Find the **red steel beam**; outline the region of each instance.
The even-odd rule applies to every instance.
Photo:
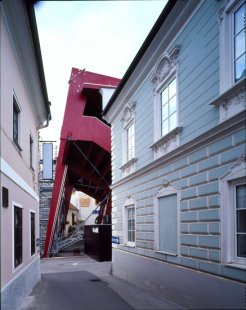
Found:
[[[71,142],[84,141],[95,144],[105,152],[111,154],[111,132],[110,127],[105,124],[101,119],[90,115],[88,116],[84,114],[86,104],[92,105],[87,111],[91,114],[93,110],[93,103],[98,110],[98,105],[103,104],[100,101],[100,95],[92,98],[87,102],[86,93],[90,96],[90,92],[84,92],[83,94],[83,89],[88,88],[99,90],[102,88],[116,88],[121,80],[115,78],[73,68],[71,74],[66,105],[61,132],[61,140],[56,169],[55,179],[50,208],[50,212],[47,229],[46,239],[44,249],[44,257],[49,256],[52,246],[53,239],[61,202],[65,191],[66,206],[69,205],[73,184],[68,182],[67,177],[67,172],[69,169],[79,175],[83,176],[94,183],[98,186],[103,188],[103,195],[110,191],[108,181],[97,175],[93,174],[93,170],[97,169],[96,165],[89,171],[84,159],[80,162],[73,162],[73,152],[71,146]],[[94,195],[96,199],[100,198],[96,191]],[[92,156],[90,152],[86,152],[87,156]],[[81,166],[86,169],[81,169]],[[110,162],[106,164],[110,165]]]

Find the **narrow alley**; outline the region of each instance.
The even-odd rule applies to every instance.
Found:
[[[91,310],[102,309],[110,309],[114,310],[123,309],[181,309],[184,308],[158,295],[153,292],[139,287],[113,276],[111,272],[111,262],[98,262],[83,253],[81,256],[72,256],[44,259],[41,260],[41,279],[21,306],[20,310],[29,310],[33,309],[38,310],[60,309],[58,310],[79,309]]]

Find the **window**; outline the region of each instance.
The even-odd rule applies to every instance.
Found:
[[[161,136],[165,136],[165,135],[176,127],[177,127],[177,115],[176,110],[177,112],[176,103],[176,78],[174,78],[165,88],[160,94],[161,98],[160,102],[161,104]]]
[[[246,184],[239,184],[241,185],[236,185],[234,189],[235,201],[235,220],[236,224],[235,226],[236,248],[236,257],[239,257],[246,258]]]
[[[127,234],[128,238],[127,239],[127,243],[135,243],[135,208],[134,206],[130,206],[128,207],[127,208]]]
[[[222,229],[221,233],[222,237],[222,262],[227,265],[245,268],[246,264],[246,179],[245,175],[246,167],[246,161],[245,163],[246,154],[242,154],[237,161],[220,180],[221,200],[221,219]]]
[[[23,240],[22,235],[22,208],[15,206],[14,207],[14,266],[15,268],[19,266],[22,262],[22,244]]]
[[[127,135],[127,161],[129,161],[134,158],[135,154],[135,138],[134,127],[134,123],[133,123],[126,129]]]
[[[172,185],[170,181],[164,180],[163,186],[157,194],[154,200],[154,226],[155,250],[162,253],[172,255],[178,255],[179,251],[179,211],[180,192],[177,188]]]
[[[35,214],[34,212],[30,212],[30,230],[31,234],[30,236],[31,252],[31,256],[35,254],[35,247],[36,249],[35,244]]]
[[[30,157],[30,166],[33,170],[33,152],[34,148],[33,146],[34,144],[32,136],[30,135],[29,139],[29,143]]]
[[[2,187],[2,206],[6,208],[8,208],[9,204],[9,192],[8,188],[4,187]]]
[[[136,213],[135,202],[132,198],[128,198],[123,207],[123,243],[127,246],[131,247],[135,247],[136,237]]]
[[[135,111],[136,103],[137,102],[133,101],[126,105],[123,111],[121,121],[122,119],[122,150],[123,148],[122,157],[122,165],[120,168],[122,171],[122,176],[124,177],[134,172],[136,168],[136,160],[137,160],[135,156]]]
[[[178,104],[178,57],[180,46],[176,45],[170,49],[170,52],[164,52],[160,57],[153,70],[153,76],[152,78],[154,95],[153,99],[154,109],[154,122],[153,126],[154,130],[154,144],[150,146],[154,152],[154,159],[161,157],[179,147],[180,141],[180,132],[182,128],[179,127]]]
[[[234,46],[234,81],[236,82],[246,76],[246,68],[245,64],[246,50],[245,43],[246,45],[245,38],[246,31],[245,26],[246,22],[245,17],[246,5],[245,3],[239,7],[234,13],[234,36],[233,40]]]
[[[220,92],[223,93],[232,87],[236,83],[246,77],[246,68],[245,59],[246,55],[245,38],[245,13],[246,7],[245,0],[229,0],[224,7],[220,10],[219,15],[220,37]]]
[[[18,150],[22,151],[21,150],[20,143],[20,111],[21,111],[16,98],[14,94],[13,96],[13,141],[16,146],[17,146]]]

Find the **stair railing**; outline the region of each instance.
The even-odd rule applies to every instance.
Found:
[[[69,233],[67,237],[63,236],[56,239],[55,246],[52,251],[52,255],[53,257],[57,255],[60,251],[78,242],[79,241],[84,239],[84,227],[86,224],[86,223],[93,214],[93,212],[87,217],[87,218],[76,227],[77,228],[70,233]],[[109,195],[107,194],[101,202],[93,211],[94,211],[98,209],[99,207],[101,210],[102,206],[104,208],[107,202]]]

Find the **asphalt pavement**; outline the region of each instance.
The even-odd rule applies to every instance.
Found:
[[[21,304],[20,310],[83,310],[101,310],[146,309],[152,310],[165,309],[185,309],[181,306],[176,304],[171,301],[166,299],[152,291],[142,288],[127,282],[116,277],[111,274],[111,262],[98,262],[84,254],[83,255],[44,259],[41,260],[41,279],[34,288],[22,306]]]

